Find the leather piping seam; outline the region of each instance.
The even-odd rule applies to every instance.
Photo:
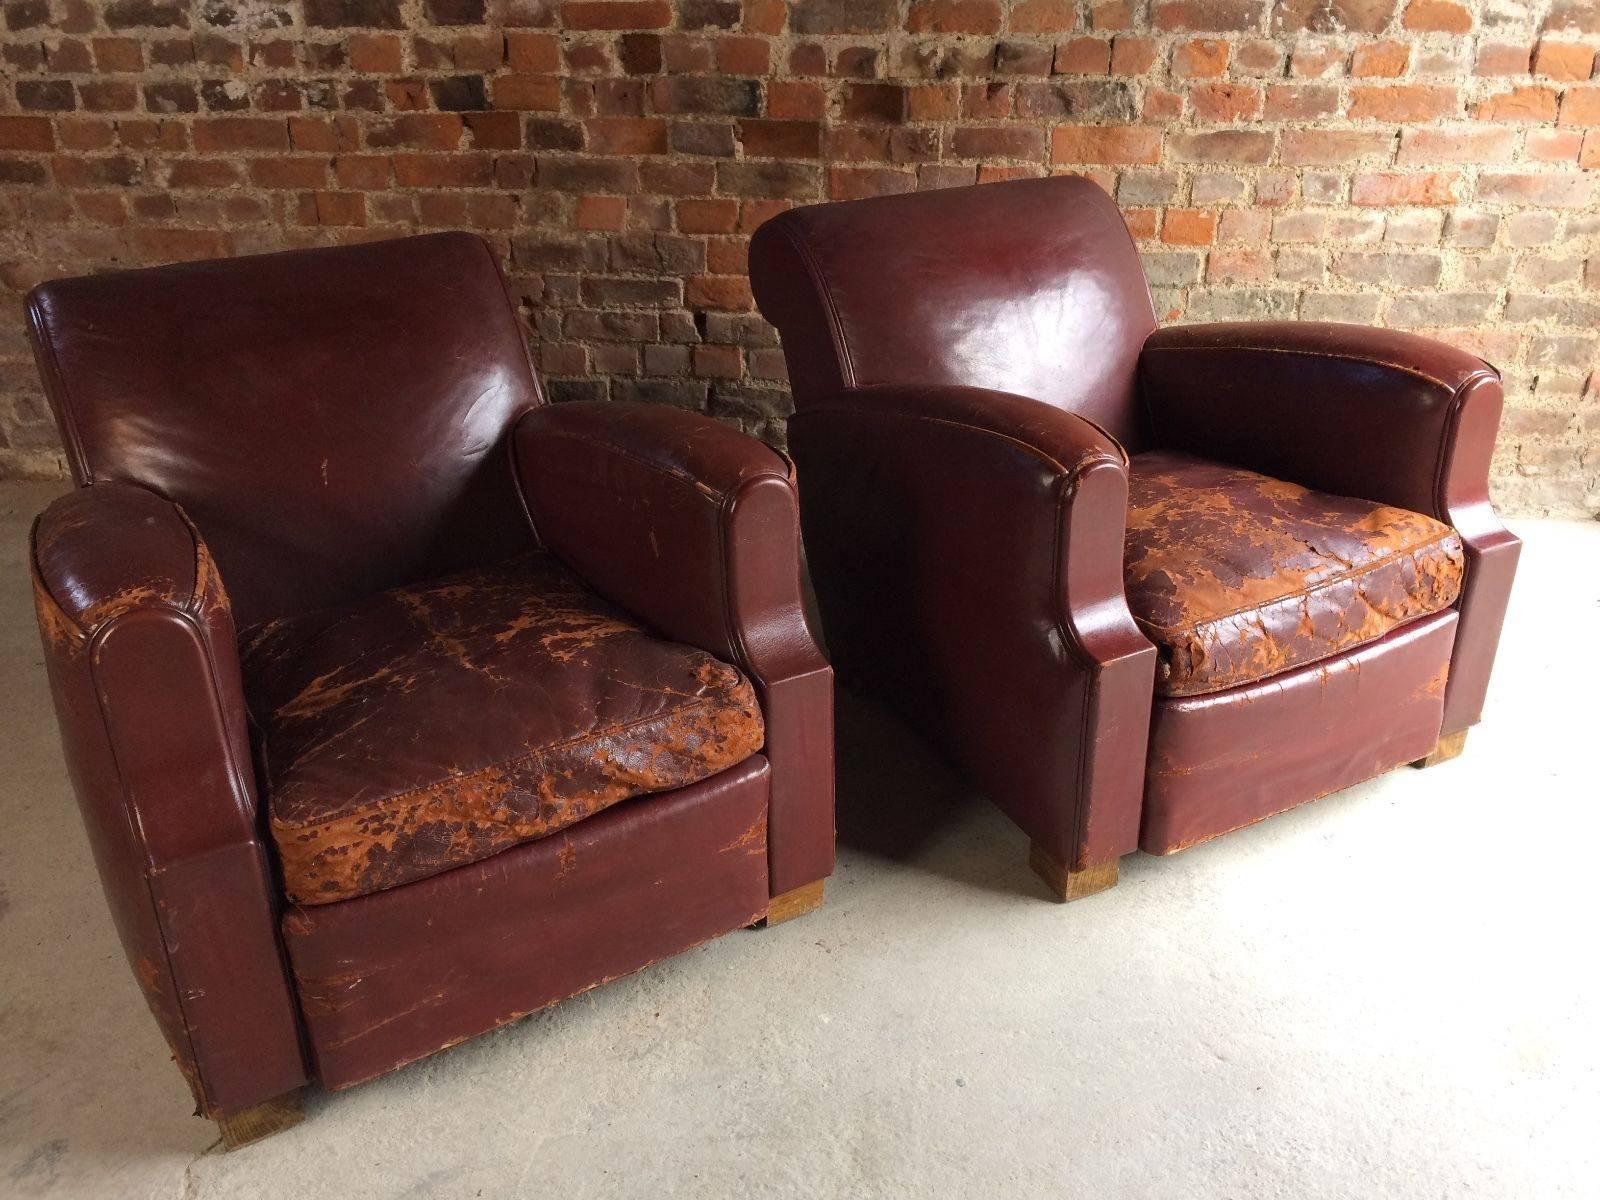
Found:
[[[835,298],[827,283],[810,245],[785,223],[779,225],[800,258],[814,287],[822,300],[829,335],[841,364],[843,381],[847,387],[856,387],[856,373],[849,344]]]
[[[531,348],[524,334],[522,325],[510,287],[497,257],[485,239],[471,234],[490,260],[491,267],[499,283],[507,304],[507,312],[511,319],[512,331],[521,347],[521,358],[527,370],[530,385],[537,404],[542,406],[547,403],[533,361]],[[514,425],[517,418],[513,417],[509,425]]]
[[[1202,627],[1293,600],[1305,599],[1319,592],[1369,573],[1390,563],[1399,563],[1403,555],[1414,557],[1450,539],[1460,537],[1452,527],[1426,541],[1358,567],[1353,567],[1313,584],[1255,604],[1247,604],[1226,612],[1175,625],[1166,625],[1135,615],[1134,619],[1144,628],[1168,635],[1194,632]]]
[[[198,531],[179,505],[165,500],[174,509],[193,539],[195,558],[193,569],[194,577],[190,585],[188,598],[181,601],[167,599],[141,602],[113,611],[91,625],[86,625],[67,611],[53,592],[43,571],[38,569],[37,548],[37,535],[44,513],[36,517],[30,532],[30,553],[41,587],[56,611],[77,634],[81,640],[87,642],[101,630],[121,616],[141,611],[163,610],[186,615],[197,615],[200,602],[204,594],[199,569],[201,543]]]
[[[204,1077],[204,1068],[194,1040],[194,1025],[185,1008],[182,990],[179,986],[168,931],[155,898],[152,885],[154,872],[183,859],[175,859],[169,864],[156,864],[151,856],[140,812],[112,737],[104,690],[100,683],[95,651],[122,620],[149,609],[132,609],[117,614],[97,627],[93,635],[87,664],[106,741],[117,777],[122,798],[121,808],[129,830],[144,858],[141,876],[160,938],[169,981],[201,1096],[197,1098],[203,1110],[209,1113],[216,1107]],[[177,612],[202,649],[207,665],[207,693],[220,724],[225,725],[212,648],[194,613],[163,606]],[[222,750],[234,785],[240,784],[239,767],[228,739],[224,736]],[[247,845],[256,840],[252,837],[225,845]],[[276,944],[278,935],[275,927],[272,935]]]
[[[37,344],[42,347],[48,364],[50,377],[46,382],[46,389],[65,437],[65,446],[73,460],[83,484],[92,483],[94,477],[89,467],[80,431],[73,412],[64,375],[61,371],[55,345],[42,310],[37,299],[30,299],[28,306],[29,323],[37,331]]]
[[[1460,384],[1453,393],[1447,412],[1444,436],[1441,440],[1435,472],[1434,497],[1435,515],[1442,520],[1448,520],[1448,508],[1446,500],[1446,481],[1453,458],[1467,397],[1471,391],[1485,376],[1474,374]],[[1487,497],[1487,480],[1485,480],[1485,494]]]
[[[732,585],[733,571],[730,559],[731,542],[730,531],[740,486],[724,495],[718,506],[717,533],[718,591],[725,638],[737,662],[750,674],[752,686],[756,686],[757,679],[752,656],[736,611]],[[767,743],[765,716],[763,711],[763,750]],[[762,700],[758,693],[758,707]]]
[[[685,715],[710,704],[713,697],[700,697],[687,704],[677,706],[652,715],[566,738],[529,752],[481,765],[459,775],[448,776],[383,796],[324,819],[291,824],[273,814],[271,820],[273,830],[293,833],[335,825],[446,784],[463,783],[482,773],[544,759],[554,753],[589,740],[612,736],[651,722]]]
[[[1498,378],[1498,374],[1486,363],[1482,363],[1482,370],[1473,370],[1461,382],[1454,384],[1407,363],[1350,353],[1292,347],[1225,344],[1160,345],[1152,346],[1147,341],[1142,353],[1263,353],[1351,362],[1398,371],[1454,392],[1481,378]]]
[[[1074,775],[1073,810],[1071,826],[1074,847],[1069,853],[1069,859],[1077,860],[1077,848],[1088,840],[1088,815],[1085,801],[1088,785],[1090,736],[1096,691],[1102,664],[1091,656],[1073,626],[1067,592],[1064,548],[1070,516],[1080,470],[1075,470],[1070,476],[1063,479],[1058,493],[1052,571],[1056,601],[1054,608],[1055,626],[1081,669],[1083,697],[1077,744],[1078,752]],[[1066,864],[1071,869],[1074,863],[1070,861]]]

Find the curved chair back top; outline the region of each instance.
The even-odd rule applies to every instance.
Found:
[[[506,429],[519,413],[542,399],[500,268],[481,239],[465,234],[439,234],[376,243],[164,266],[45,283],[28,296],[29,331],[75,478],[81,485],[114,479],[143,485],[185,508],[217,560],[240,625],[298,613],[460,567],[495,561],[528,542],[502,448]]]
[[[796,404],[801,409],[844,388],[880,384],[947,384],[983,387],[1026,395],[1090,419],[1126,443],[1137,438],[1135,371],[1141,345],[1156,325],[1143,267],[1112,198],[1087,178],[1062,176],[882,197],[792,209],[761,226],[751,248],[751,277],[759,307],[782,334]]]

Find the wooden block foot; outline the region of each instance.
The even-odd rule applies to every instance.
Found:
[[[824,879],[811,883],[771,898],[764,924],[769,927],[800,917],[820,907],[824,896]]]
[[[304,1116],[301,1095],[297,1090],[232,1115],[219,1118],[217,1122],[225,1149],[231,1151],[264,1139],[300,1123]]]
[[[1420,759],[1413,761],[1410,765],[1415,768],[1420,769],[1431,767],[1458,757],[1463,752],[1468,731],[1464,730],[1451,734],[1442,736],[1431,753]]]
[[[1035,842],[1030,847],[1029,865],[1060,901],[1066,902],[1087,897],[1114,887],[1118,879],[1119,860],[1115,858],[1077,870],[1072,870],[1057,863],[1050,853]]]

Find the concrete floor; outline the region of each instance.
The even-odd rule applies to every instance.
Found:
[[[1532,521],[1489,712],[1461,759],[1426,772],[1402,771],[1170,859],[1126,858],[1115,891],[1062,908],[1025,870],[1026,840],[994,810],[963,792],[888,720],[857,703],[841,707],[840,864],[821,912],[771,931],[741,932],[346,1094],[311,1097],[303,1126],[233,1155],[218,1152],[210,1125],[189,1116],[187,1094],[121,958],[61,763],[27,591],[26,523],[56,487],[0,485],[0,729],[0,1195],[94,1197],[796,1196],[1211,1197],[1595,1197],[1600,1169],[1600,1025],[1593,848],[1600,841],[1592,667],[1600,621],[1600,525]]]

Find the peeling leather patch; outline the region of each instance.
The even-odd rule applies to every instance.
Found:
[[[1130,463],[1130,501],[1125,552],[1126,597],[1136,621],[1159,648],[1157,692],[1170,696],[1197,695],[1236,686],[1329,658],[1376,639],[1409,620],[1447,608],[1459,596],[1464,562],[1460,539],[1448,525],[1409,510],[1314,491],[1270,477],[1173,452],[1159,451],[1134,456]]]
[[[660,640],[596,596],[547,555],[527,555],[500,565],[389,591],[350,606],[261,625],[241,637],[248,703],[259,733],[272,827],[290,897],[299,904],[318,904],[375,892],[490,856],[515,844],[548,835],[629,797],[686,786],[734,765],[762,748],[764,728],[752,687],[736,669],[692,647]]]

